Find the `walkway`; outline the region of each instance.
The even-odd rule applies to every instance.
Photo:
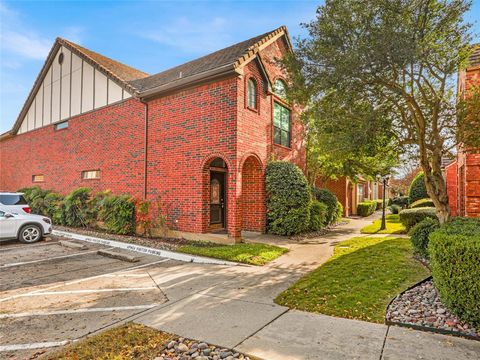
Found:
[[[135,321],[169,332],[230,348],[267,360],[348,359],[478,359],[480,355],[480,342],[371,323],[297,311],[275,304],[272,299],[306,273],[322,264],[332,255],[334,244],[360,234],[358,230],[372,220],[353,220],[326,235],[303,244],[270,236],[258,236],[249,240],[276,243],[290,248],[290,252],[264,267],[240,266],[231,267],[197,264],[150,271],[150,275],[170,301],[137,317]]]

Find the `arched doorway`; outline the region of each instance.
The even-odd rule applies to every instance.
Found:
[[[208,229],[211,231],[225,231],[227,227],[227,177],[228,169],[225,161],[219,157],[215,157],[208,164],[208,170],[209,178],[207,195],[209,219],[208,224]]]
[[[261,162],[256,156],[250,155],[244,162],[242,168],[242,189],[241,202],[242,230],[264,232],[265,228],[266,216],[265,193],[265,188],[263,171]]]

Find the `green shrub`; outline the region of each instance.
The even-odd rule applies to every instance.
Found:
[[[366,201],[358,203],[357,208],[357,214],[360,216],[365,217],[370,215],[374,213],[376,209],[376,205],[377,206],[375,201]]]
[[[427,207],[421,208],[407,209],[400,211],[399,216],[400,214],[400,220],[405,227],[408,232],[413,226],[414,226],[426,218],[437,219],[436,212],[435,208]]]
[[[373,201],[377,202],[376,203],[376,210],[381,210],[383,207],[383,200],[379,199]]]
[[[419,172],[415,177],[412,182],[409,188],[409,200],[410,204],[414,203],[415,201],[429,197],[426,188],[424,178],[424,174],[423,172]]]
[[[37,214],[47,216],[53,219],[52,221],[58,220],[59,214],[59,205],[63,198],[61,195],[54,192],[50,190],[44,190],[37,186],[34,187],[24,188],[17,191],[23,193],[25,198],[29,204],[32,214]]]
[[[426,199],[421,199],[414,202],[410,204],[409,208],[427,207],[434,207],[434,204],[432,200],[428,198],[424,198]]]
[[[399,214],[399,213],[401,209],[401,207],[397,205],[394,204],[390,206],[391,213],[394,214]]]
[[[327,209],[326,220],[325,224],[328,225],[334,223],[336,220],[337,215],[336,215],[338,199],[330,190],[322,188],[318,188],[312,187],[312,194],[315,199],[327,205]]]
[[[283,161],[272,161],[267,166],[266,173],[267,213],[267,228],[270,233],[281,235],[288,235],[297,234],[306,231],[310,224],[310,209],[311,205],[310,192],[310,188],[304,175],[300,169],[295,165],[291,163]]]
[[[313,231],[317,231],[322,229],[326,224],[326,218],[328,210],[328,206],[325,204],[317,200],[313,200],[311,205],[310,212],[310,222],[309,229]]]
[[[66,196],[61,204],[61,223],[64,225],[78,227],[86,227],[92,225],[95,220],[92,209],[90,207],[91,190],[88,188],[77,188],[68,195]]]
[[[398,206],[403,209],[409,206],[409,197],[407,196],[399,196],[389,200],[389,206],[395,205]]]
[[[338,222],[342,219],[344,211],[343,205],[339,202],[337,201],[335,216],[333,223],[337,223]]]
[[[126,195],[121,195],[117,196],[113,195],[109,195],[102,198],[101,206],[98,210],[98,215],[97,220],[103,221],[107,230],[116,234],[133,234],[135,231],[135,206],[130,196]]]
[[[411,229],[409,233],[411,242],[412,242],[414,253],[426,259],[429,259],[428,250],[429,237],[430,233],[437,229],[439,227],[439,223],[437,219],[425,218]]]
[[[428,248],[433,279],[442,300],[449,310],[460,318],[476,327],[480,327],[480,219],[455,218],[449,222],[430,234],[430,243]]]

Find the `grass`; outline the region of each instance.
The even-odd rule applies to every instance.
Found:
[[[153,359],[160,353],[173,336],[169,334],[138,324],[129,323],[129,324],[108,330],[96,335],[66,346],[48,355],[46,359],[70,359],[75,360],[80,359],[117,360],[124,359]]]
[[[430,271],[413,259],[410,239],[392,237],[376,238],[361,237],[347,240],[335,246],[333,258],[300,280],[277,297],[275,301],[279,304],[287,306],[291,308],[341,317],[383,323],[387,306],[391,299],[410,286],[427,277]]]
[[[277,258],[288,251],[288,249],[272,245],[256,243],[246,244],[222,245],[206,242],[196,242],[189,245],[179,247],[177,251],[184,253],[220,259],[254,265],[263,265]]]
[[[399,214],[390,214],[386,216],[386,229],[380,231],[381,223],[381,219],[376,220],[371,224],[366,226],[361,229],[361,233],[370,234],[402,234],[406,232],[404,225],[400,221]]]

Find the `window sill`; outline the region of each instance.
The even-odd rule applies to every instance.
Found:
[[[248,106],[246,108],[252,112],[259,114],[259,109],[257,108],[252,108]]]
[[[273,143],[274,146],[279,148],[291,151],[292,149],[293,148],[289,147],[279,144],[275,143]]]

